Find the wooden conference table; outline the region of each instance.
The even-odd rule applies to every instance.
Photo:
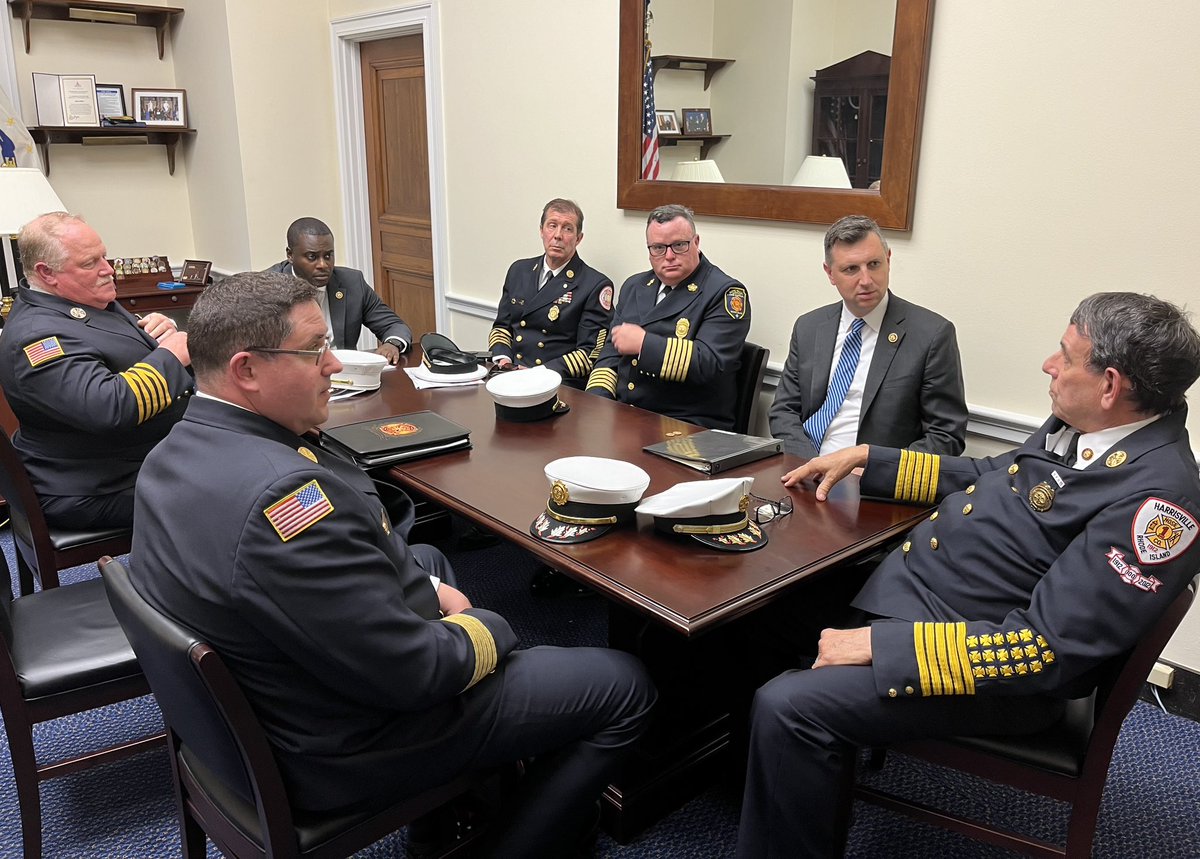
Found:
[[[529,535],[530,524],[545,506],[551,489],[542,469],[550,461],[563,456],[586,455],[623,459],[644,469],[652,477],[647,496],[684,481],[707,479],[703,473],[644,452],[641,448],[672,436],[700,431],[700,427],[563,386],[558,396],[572,407],[567,414],[528,424],[497,420],[493,403],[483,386],[418,390],[400,368],[384,372],[381,390],[331,403],[328,427],[429,409],[470,429],[473,449],[397,464],[390,473],[400,484],[516,544],[609,599],[609,644],[641,656],[661,691],[656,724],[620,781],[607,790],[604,823],[614,837],[623,842],[697,792],[728,758],[731,718],[724,694],[710,679],[721,648],[721,635],[701,635],[752,612],[831,567],[866,555],[908,530],[928,512],[927,508],[860,498],[854,477],[836,486],[827,502],[816,503],[811,486],[796,490],[783,489],[779,476],[804,461],[789,454],[774,456],[718,476],[754,476],[754,493],[771,501],[790,494],[795,512],[764,525],[769,544],[749,553],[722,552],[657,533],[649,526],[620,526],[594,541],[571,545],[548,544]],[[420,358],[409,354],[400,365],[417,366]]]

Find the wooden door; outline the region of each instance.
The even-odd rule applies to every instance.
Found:
[[[424,74],[422,38],[420,34],[361,43],[361,62],[370,212],[375,289],[413,330],[414,338],[436,329]]]

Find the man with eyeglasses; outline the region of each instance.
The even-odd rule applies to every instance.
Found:
[[[59,212],[41,215],[22,229],[17,242],[25,274],[0,341],[0,384],[20,425],[12,441],[22,457],[48,522],[63,529],[126,528],[132,523],[134,483],[145,456],[182,415],[193,388],[187,337],[168,317],[154,312],[138,320],[117,302],[113,271],[102,239],[81,217]]]
[[[545,366],[556,371],[573,387],[582,388],[607,338],[613,303],[613,286],[610,278],[587,265],[576,252],[583,239],[584,213],[574,201],[558,198],[549,201],[543,209],[539,228],[545,254],[529,259],[516,260],[508,269],[497,314],[489,335],[489,347],[496,366],[514,365],[520,367]]]
[[[848,215],[832,225],[824,237],[824,271],[842,300],[802,315],[795,322],[788,355],[769,415],[772,436],[784,441],[786,451],[809,459],[863,442],[954,455],[965,449],[967,413],[961,363],[953,324],[938,314],[900,298],[889,290],[891,252],[875,220],[861,215]]]
[[[187,414],[147,462],[138,482],[131,577],[142,597],[207,640],[226,660],[264,726],[292,800],[300,808],[316,813],[420,793],[465,773],[533,757],[482,856],[568,856],[595,818],[595,802],[644,726],[656,694],[637,658],[608,648],[516,648],[517,637],[503,617],[473,605],[455,586],[450,563],[435,547],[408,544],[414,506],[405,495],[390,515],[376,485],[356,466],[330,453],[304,435],[327,419],[331,378],[342,366],[328,349],[327,328],[311,284],[272,272],[230,276],[205,290],[188,321],[199,392]],[[190,510],[183,527],[178,512],[182,487]]]
[[[736,373],[750,324],[750,305],[747,288],[712,264],[702,253],[692,211],[681,205],[667,205],[657,208],[648,216],[646,234],[651,270],[630,277],[622,287],[609,338],[589,378],[588,391],[675,418],[718,429],[732,429],[736,396]]]
[[[287,229],[287,259],[271,267],[269,271],[295,275],[317,288],[318,301],[335,348],[356,350],[363,325],[377,338],[379,346],[373,351],[387,358],[390,364],[396,365],[401,355],[409,350],[413,336],[410,328],[371,288],[360,270],[335,265],[335,245],[331,229],[323,222],[313,217],[304,217],[293,222]]]

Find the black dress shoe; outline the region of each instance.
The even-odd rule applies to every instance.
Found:
[[[500,537],[475,525],[470,525],[457,539],[458,548],[462,550],[474,550],[493,547],[500,543]]]
[[[572,596],[578,596],[582,597],[592,595],[594,591],[566,576],[549,566],[544,566],[536,571],[530,583],[530,591],[533,595],[541,597]]]

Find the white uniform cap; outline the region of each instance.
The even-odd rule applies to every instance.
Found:
[[[536,367],[528,369],[506,371],[493,376],[486,384],[486,388],[494,400],[497,416],[506,420],[521,422],[535,421],[568,411],[566,404],[559,401],[557,395],[562,379],[560,373],[545,367]]]
[[[626,461],[586,456],[574,456],[555,460],[545,465],[544,472],[550,484],[561,483],[566,488],[570,501],[595,504],[623,504],[637,502],[649,485],[650,477],[643,469]]]
[[[745,512],[740,506],[743,499],[750,494],[753,484],[753,477],[740,477],[678,483],[665,491],[644,499],[636,509],[636,513],[654,516],[666,516],[682,519],[697,518],[712,515],[724,515]]]
[[[353,350],[334,349],[333,354],[343,364],[343,369],[330,378],[330,386],[336,389],[361,391],[374,390],[380,388],[382,371],[388,364],[387,358],[378,354]]]

